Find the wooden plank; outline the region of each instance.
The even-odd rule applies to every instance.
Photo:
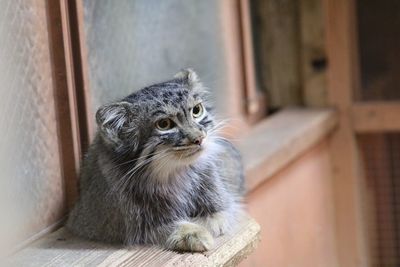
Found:
[[[243,65],[243,61],[242,38],[240,28],[241,27],[239,13],[240,15],[240,2],[237,0],[222,0],[218,2],[221,21],[221,30],[220,28],[223,43],[227,45],[222,46],[224,56],[226,61],[226,74],[229,78],[226,85],[226,88],[221,88],[226,92],[226,104],[229,108],[226,116],[233,119],[229,127],[225,129],[225,133],[230,136],[236,136],[241,132],[247,130],[249,127],[246,116],[246,107],[243,100],[246,96],[245,91],[245,81]]]
[[[238,144],[239,150],[241,151],[246,172],[247,191],[251,191],[276,173],[284,167],[327,136],[335,127],[337,123],[337,118],[336,114],[333,110],[325,109],[308,109],[292,108],[281,111],[276,115],[272,116],[255,126]]]
[[[267,109],[266,104],[265,92],[261,92],[258,88],[256,77],[256,72],[254,58],[254,50],[252,29],[253,29],[251,18],[251,13],[249,0],[240,0],[240,13],[242,42],[244,75],[245,85],[246,99],[247,117],[250,123],[253,124],[261,120],[266,114]]]
[[[373,132],[381,132],[400,131],[400,102],[367,102],[363,103],[358,103],[352,106],[352,117],[354,130],[358,133]]]
[[[82,151],[86,153],[90,142],[94,136],[95,130],[93,116],[91,107],[90,94],[89,73],[86,43],[86,38],[84,24],[83,4],[81,0],[72,0],[66,2],[68,12],[68,16],[70,39],[70,48],[73,60],[72,62],[74,70],[75,93],[79,117],[80,136]]]
[[[71,235],[67,230],[63,228],[49,235],[16,254],[6,262],[7,266],[211,266],[233,266],[237,264],[254,250],[259,241],[259,237],[260,227],[253,219],[245,218],[232,235],[227,235],[217,238],[215,246],[212,250],[205,253],[180,253],[169,251],[153,246],[128,248],[120,246],[116,246],[84,240]]]
[[[329,65],[328,72],[328,85],[329,103],[338,109],[340,126],[330,140],[330,150],[333,167],[333,184],[335,200],[336,233],[337,239],[337,250],[340,266],[369,266],[367,235],[365,214],[363,205],[365,188],[356,139],[353,131],[351,117],[351,108],[353,101],[353,90],[358,82],[356,59],[357,55],[355,26],[355,0],[324,0],[324,12],[326,31],[326,41]]]
[[[61,157],[63,179],[65,184],[67,208],[71,208],[77,196],[77,181],[79,165],[79,161],[81,157],[81,151],[77,110],[75,94],[74,77],[72,67],[69,34],[67,11],[65,8],[65,1],[61,0],[59,1],[47,1],[48,16],[49,22],[49,32],[51,48],[56,103],[58,128]]]
[[[299,1],[300,25],[300,33],[301,70],[303,99],[305,106],[316,107],[326,107],[328,103],[326,80],[326,74],[327,64],[325,44],[323,13],[322,0],[305,0]]]

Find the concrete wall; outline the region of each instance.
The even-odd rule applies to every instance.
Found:
[[[323,142],[306,153],[266,182],[250,194],[247,200],[249,212],[261,225],[262,240],[257,249],[250,257],[239,266],[266,266],[271,267],[280,266],[312,267],[321,266],[338,266],[335,245],[333,202],[331,179],[331,168],[327,144]]]

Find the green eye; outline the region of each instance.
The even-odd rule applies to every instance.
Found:
[[[161,119],[156,122],[156,126],[159,130],[164,131],[168,130],[174,127],[174,124],[172,120],[167,118],[163,118],[165,119]]]
[[[200,103],[198,104],[197,105],[193,107],[192,111],[192,115],[194,118],[198,118],[202,116],[204,112],[204,109],[202,104]]]

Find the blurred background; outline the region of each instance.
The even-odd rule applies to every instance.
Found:
[[[0,207],[3,215],[0,224],[0,247],[3,251],[16,250],[61,227],[77,196],[79,163],[95,133],[94,114],[100,105],[122,97],[147,85],[172,78],[175,73],[184,68],[193,68],[209,90],[220,118],[231,118],[224,133],[238,145],[243,154],[248,191],[246,200],[249,213],[261,226],[261,241],[256,251],[243,261],[241,266],[400,266],[400,37],[400,2],[393,0],[168,0],[54,0],[0,0],[0,171]]]

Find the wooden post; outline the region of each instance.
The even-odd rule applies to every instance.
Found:
[[[82,146],[82,151],[86,152],[90,142],[93,139],[95,130],[91,103],[90,98],[89,71],[86,44],[86,36],[84,30],[83,0],[71,0],[67,1],[69,13],[68,12],[69,17],[70,35],[71,40],[70,44],[73,57],[73,63],[75,79],[76,99],[78,105],[79,117],[80,135]]]
[[[256,79],[256,72],[254,58],[254,49],[252,29],[251,12],[249,0],[240,0],[240,5],[239,10],[241,22],[241,31],[242,41],[244,77],[245,83],[246,108],[247,116],[248,121],[252,124],[257,122],[264,118],[267,110],[265,92],[259,90],[258,85]]]
[[[328,76],[328,84],[329,102],[339,110],[339,127],[330,140],[330,146],[333,168],[333,182],[335,201],[337,248],[340,266],[369,266],[369,259],[367,251],[367,242],[363,209],[363,194],[364,182],[355,135],[353,130],[350,110],[353,103],[353,91],[357,83],[356,57],[355,10],[354,0],[324,0],[327,49],[329,65]]]
[[[53,71],[53,77],[55,94],[55,99],[57,114],[57,122],[59,137],[60,156],[61,160],[62,174],[65,185],[67,209],[71,208],[77,196],[77,181],[80,157],[82,152],[81,147],[78,118],[78,112],[75,94],[75,79],[73,70],[71,49],[69,35],[68,11],[65,0],[55,1],[48,0],[47,3],[49,26],[49,32]]]

